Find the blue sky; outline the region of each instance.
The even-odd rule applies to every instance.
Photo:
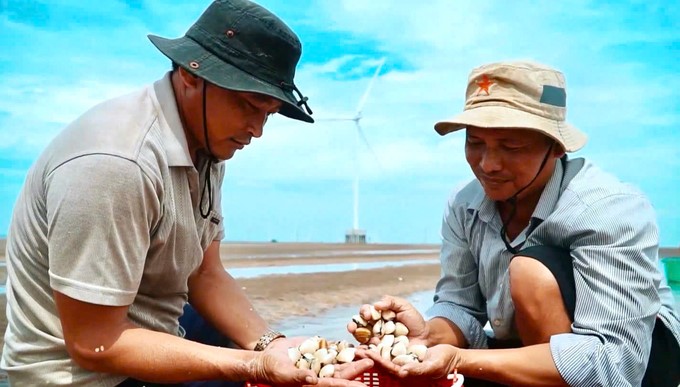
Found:
[[[355,169],[361,171],[359,223],[372,242],[438,242],[442,211],[450,193],[473,178],[463,157],[463,132],[440,138],[432,129],[433,123],[461,111],[468,72],[481,63],[510,59],[531,59],[560,68],[567,78],[569,121],[590,135],[590,143],[578,153],[647,193],[658,213],[662,246],[680,246],[680,46],[680,3],[664,1],[607,2],[601,1],[465,1],[435,0],[419,2],[376,0],[262,0],[262,4],[287,21],[304,43],[296,83],[309,99],[317,119],[351,115],[381,57],[387,61],[365,105],[362,125],[376,157],[364,147],[358,147],[358,168],[353,163],[354,136],[351,122],[320,122],[310,125],[276,117],[268,123],[263,137],[229,161],[222,193],[228,240],[341,241],[352,222],[352,181]],[[194,0],[81,1],[0,0],[0,175],[0,235],[7,233],[13,205],[29,166],[59,129],[97,102],[136,89],[160,77],[170,64],[146,39],[148,32],[167,37],[180,37],[210,2]]]

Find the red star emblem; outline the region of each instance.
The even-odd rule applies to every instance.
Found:
[[[483,91],[488,95],[490,95],[489,90],[490,86],[494,84],[494,82],[490,80],[488,76],[486,74],[482,75],[481,80],[477,80],[476,82],[478,86],[480,89],[477,94],[478,94],[482,91]]]

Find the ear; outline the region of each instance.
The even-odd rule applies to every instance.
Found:
[[[553,144],[553,152],[552,152],[555,158],[562,158],[565,154],[566,153],[564,149],[559,143],[555,142]]]
[[[179,67],[178,70],[180,79],[186,88],[191,89],[196,88],[201,85],[202,79],[190,73],[185,69],[183,67]]]

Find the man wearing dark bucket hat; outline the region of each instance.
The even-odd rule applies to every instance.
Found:
[[[309,370],[298,370],[287,355],[292,342],[269,328],[222,265],[218,245],[224,234],[220,203],[220,191],[225,161],[260,135],[268,116],[277,112],[294,119],[313,123],[308,105],[293,81],[302,46],[296,35],[276,16],[256,4],[243,0],[215,0],[181,39],[149,38],[173,62],[173,71],[143,90],[99,104],[72,123],[51,142],[29,173],[14,210],[7,243],[7,297],[8,323],[1,363],[12,385],[129,386],[175,385],[195,381],[235,381],[209,385],[242,385],[245,380],[279,385],[364,386],[349,380],[374,364],[368,358],[337,369],[334,378],[319,379]],[[206,341],[206,327],[213,327],[242,349],[225,348],[224,337]],[[198,338],[213,345],[192,341],[194,328],[203,329]],[[208,321],[197,320],[196,310]]]
[[[490,63],[473,70],[469,78],[464,113],[434,125],[440,135],[466,128],[465,155],[476,179],[451,197],[442,224],[441,276],[427,321],[405,300],[388,296],[374,305],[378,309],[395,309],[398,318],[409,327],[412,340],[424,341],[430,347],[426,361],[398,367],[371,357],[401,376],[427,375],[440,377],[456,369],[465,376],[465,387],[502,384],[529,386],[677,386],[680,381],[680,320],[673,306],[673,297],[658,267],[658,232],[653,208],[644,195],[581,158],[568,158],[565,153],[577,151],[585,145],[587,136],[566,122],[566,92],[563,74],[551,68],[531,62]],[[488,321],[493,334],[483,328]],[[362,306],[365,315],[369,306]]]

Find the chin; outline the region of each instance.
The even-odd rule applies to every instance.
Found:
[[[484,187],[484,191],[487,197],[494,201],[501,201],[499,202],[505,201],[511,198],[513,194],[511,193],[506,192],[503,190],[495,190]]]

